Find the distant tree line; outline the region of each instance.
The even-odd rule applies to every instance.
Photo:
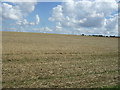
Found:
[[[100,37],[120,37],[118,36],[112,35],[108,36],[100,35],[89,35],[81,34],[81,36],[89,36]]]

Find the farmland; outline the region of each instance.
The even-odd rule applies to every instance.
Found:
[[[2,74],[3,82],[2,80],[3,88],[78,88],[105,87],[103,86],[111,87],[117,85],[118,79],[118,46],[118,38],[102,37],[83,36],[71,35],[46,34],[42,33],[35,33],[15,32],[2,32],[2,64],[3,62],[2,69]]]

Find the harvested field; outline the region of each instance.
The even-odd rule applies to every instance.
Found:
[[[118,79],[118,38],[102,37],[83,36],[71,35],[46,34],[38,33],[6,32],[2,32],[2,36],[3,40],[2,43],[3,47],[2,54],[3,64],[2,68],[3,82],[3,88],[78,88],[105,87],[103,86],[111,87],[117,85]]]

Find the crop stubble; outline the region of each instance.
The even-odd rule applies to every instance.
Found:
[[[2,53],[3,64],[2,66],[3,84],[3,88],[9,88],[7,87],[14,88],[22,88],[20,87],[27,88],[42,88],[46,87],[59,88],[81,88],[94,87],[113,86],[117,84],[118,80],[118,38],[100,37],[85,36],[67,35],[50,34],[34,33],[6,32],[2,32],[2,37],[3,39],[2,44],[3,48]]]

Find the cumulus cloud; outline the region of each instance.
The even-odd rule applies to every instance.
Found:
[[[11,3],[18,2],[37,2],[39,0],[28,0],[30,1],[26,0],[2,0],[2,2],[13,2]]]
[[[26,22],[24,23],[28,23],[24,20],[25,18],[30,12],[34,11],[36,3],[37,2],[28,2],[30,3],[26,2],[15,2],[9,3],[3,2],[0,6],[1,6],[0,11],[0,13],[2,9],[2,14],[1,15],[4,21],[10,19],[8,20],[21,21],[22,20]],[[38,19],[38,16],[37,17]]]
[[[22,14],[18,8],[18,7],[11,5],[7,3],[3,3],[1,6],[2,10],[2,18],[5,19],[19,20],[22,18]]]
[[[47,20],[52,21],[59,23],[61,25],[60,28],[64,28],[64,31],[68,29],[69,29],[71,33],[78,33],[79,31],[80,35],[82,33],[88,34],[87,33],[93,34],[97,34],[97,33],[101,34],[105,34],[107,32],[114,32],[111,34],[116,34],[117,28],[117,19],[118,17],[114,13],[118,11],[118,5],[116,1],[117,0],[109,0],[111,1],[105,0],[81,0],[77,1],[71,0],[69,2],[65,2],[61,4],[63,5],[59,5],[53,8],[52,12],[52,16]],[[56,25],[57,29],[59,27],[57,23]]]
[[[9,23],[8,27],[8,28],[12,28],[17,26],[16,30],[19,31],[26,31],[25,29],[29,26],[31,26],[38,25],[40,21],[40,19],[39,15],[35,15],[33,18],[34,21],[29,21],[25,18],[30,15],[28,14],[32,12],[33,12],[35,8],[35,4],[36,6],[37,2],[16,2],[12,1],[14,2],[11,2],[7,3],[9,2],[4,2],[0,4],[0,17],[2,17],[1,21],[4,21],[2,22],[3,24],[3,29],[5,29],[6,31],[6,21],[8,24],[8,22],[12,22],[10,21],[14,22],[14,25],[12,25]],[[9,29],[7,30],[12,30],[13,29]]]
[[[39,15],[36,15],[36,24],[39,24],[40,20],[40,19]]]
[[[64,20],[64,19],[62,11],[62,6],[60,5],[56,6],[58,7],[53,8],[53,12],[52,17],[49,18],[50,21],[56,21],[54,20],[60,21]],[[54,17],[54,18],[53,19],[53,17]]]
[[[24,16],[28,14],[33,11],[34,11],[36,3],[37,2],[14,2],[14,3],[19,10],[21,10],[22,15],[24,15]]]
[[[40,19],[39,15],[36,15],[35,17],[35,21],[34,22],[32,21],[33,22],[28,22],[27,19],[23,19],[16,22],[17,25],[25,26],[26,25],[38,25],[40,21]]]
[[[105,27],[107,31],[109,34],[113,34],[118,35],[118,15],[115,15],[109,19],[106,20],[106,22]]]
[[[48,27],[43,27],[39,28],[35,28],[31,29],[35,32],[39,32],[46,33],[50,32],[48,33],[53,32],[51,31],[53,30]]]

